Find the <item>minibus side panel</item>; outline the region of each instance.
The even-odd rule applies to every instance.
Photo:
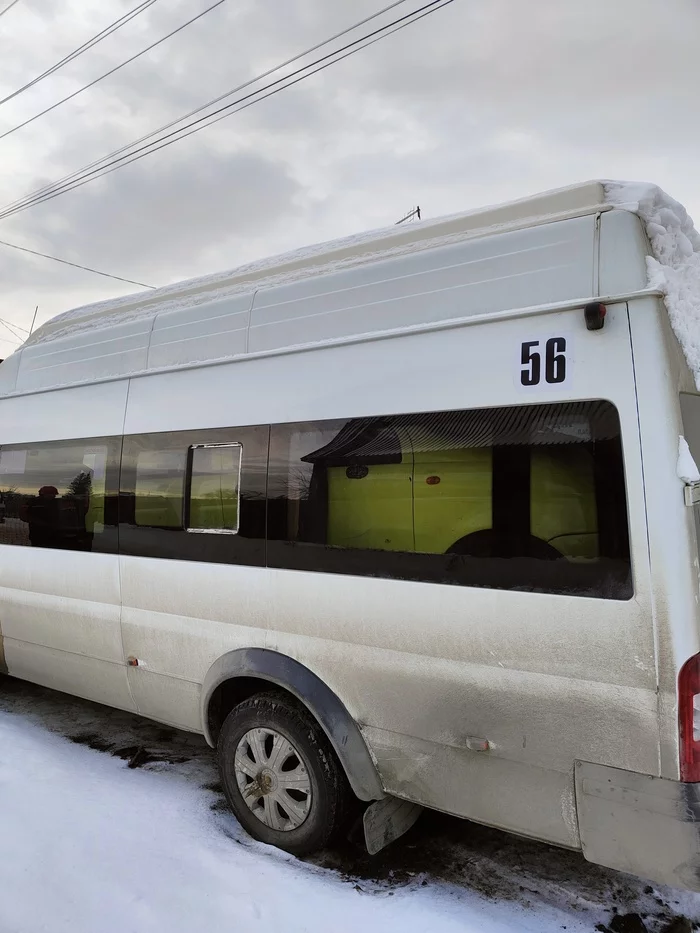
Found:
[[[425,583],[344,574],[121,557],[125,652],[144,661],[132,674],[142,713],[193,728],[198,688],[223,651],[243,647],[265,647],[297,659],[327,684],[359,723],[389,792],[456,814],[566,845],[578,845],[574,795],[574,761],[581,759],[653,774],[658,773],[657,687],[650,611],[647,538],[637,415],[627,310],[624,304],[609,308],[604,331],[587,332],[582,311],[536,316],[327,349],[291,355],[132,380],[126,431],[140,433],[248,424],[262,407],[279,423],[595,399],[610,400],[620,413],[635,590],[631,599],[606,599]],[[564,384],[522,384],[522,344],[538,344],[565,335],[571,368]]]
[[[0,578],[0,620],[7,671],[14,676],[124,709],[136,709],[128,685],[120,628],[121,600],[115,524],[100,537],[110,536],[111,552],[89,553],[90,534],[80,544],[81,550],[74,550],[75,542],[60,548],[39,546],[27,516],[12,515],[0,527],[2,574]],[[109,468],[115,472],[126,405],[127,381],[120,381],[0,400],[0,423],[2,427],[0,454],[0,491],[10,483],[14,491],[28,495],[30,504],[39,501],[37,486],[26,485],[36,478],[36,484],[44,483],[42,465],[52,468],[52,450],[66,439],[77,439],[74,448],[80,452],[80,461],[103,472],[98,481],[104,484],[107,446],[112,451]],[[80,438],[108,438],[95,445],[81,445]],[[14,452],[4,468],[3,448]],[[28,469],[31,458],[37,458],[40,468]],[[96,529],[93,522],[87,530],[93,535]],[[93,452],[83,458],[83,447]],[[104,511],[104,489],[100,506]]]

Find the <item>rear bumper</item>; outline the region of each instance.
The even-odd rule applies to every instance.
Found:
[[[640,876],[656,882],[700,892],[700,784],[688,784],[583,762],[576,762],[576,794],[580,836],[584,855],[589,861]]]

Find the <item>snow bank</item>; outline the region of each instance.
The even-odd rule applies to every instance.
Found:
[[[653,255],[647,258],[647,270],[649,285],[663,293],[672,328],[682,348],[689,367],[694,376],[696,386],[700,391],[700,237],[684,207],[655,185],[638,183],[609,181],[604,183],[607,203],[636,212],[645,224]]]
[[[239,828],[232,816],[212,813],[209,806],[215,795],[198,790],[180,777],[129,770],[123,762],[73,744],[18,717],[0,711],[0,864],[0,930],[15,933],[192,933],[198,931],[249,933],[438,933],[555,933],[565,923],[571,932],[591,929],[583,919],[580,924],[558,910],[529,912],[510,904],[497,905],[471,894],[459,896],[432,885],[390,890],[379,888],[366,893],[328,871],[308,866],[281,852],[253,843]]]

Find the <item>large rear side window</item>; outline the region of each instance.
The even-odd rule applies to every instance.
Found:
[[[272,566],[525,591],[535,591],[627,600],[632,594],[626,497],[619,420],[616,409],[606,401],[587,402],[388,416],[277,426],[272,429],[268,481],[268,564]]]

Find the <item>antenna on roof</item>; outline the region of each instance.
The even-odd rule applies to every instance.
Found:
[[[38,311],[38,304],[35,309],[35,310],[31,326],[29,333],[29,337],[32,334],[34,327]]]
[[[414,207],[407,214],[398,221],[395,225],[401,224],[407,221],[411,221],[415,219],[420,220],[421,218],[421,210],[419,206]]]

